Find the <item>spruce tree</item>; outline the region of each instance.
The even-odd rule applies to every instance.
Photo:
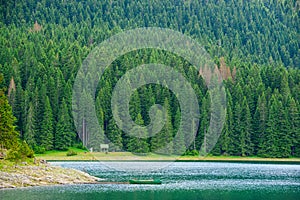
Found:
[[[71,122],[72,124],[71,118],[68,111],[67,105],[64,99],[63,98],[61,105],[58,118],[58,122],[56,127],[55,140],[55,149],[60,150],[67,150],[72,144],[74,140],[75,136],[74,132],[72,130]]]
[[[291,96],[290,99],[288,101],[288,105],[287,109],[288,115],[288,123],[289,121],[288,134],[290,135],[291,139],[291,155],[299,157],[300,155],[300,119],[299,112],[295,101]]]
[[[287,117],[285,112],[281,101],[279,101],[280,97],[279,93],[275,91],[270,101],[269,116],[267,122],[266,134],[265,135],[259,151],[259,155],[265,157],[286,157],[290,156],[291,150],[291,141],[290,137],[287,132],[287,127],[286,125],[287,121]]]
[[[230,93],[227,89],[227,108],[226,119],[222,133],[221,138],[221,153],[227,155],[228,155],[230,142],[231,142],[231,138],[233,134],[233,120],[232,103],[232,98]]]
[[[278,131],[277,128],[279,127],[277,126],[278,112],[279,102],[276,97],[272,96],[272,98],[270,104],[269,113],[268,118],[266,124],[266,131],[264,135],[259,149],[258,154],[259,155],[263,157],[276,157],[276,156],[275,152],[278,151],[276,145],[276,139],[275,137]]]
[[[259,96],[255,114],[254,116],[253,130],[253,134],[251,138],[253,145],[253,151],[256,156],[258,153],[258,152],[262,146],[262,142],[263,144],[264,142],[266,131],[266,124],[268,115],[267,112],[267,104],[264,92],[260,95],[262,96]]]
[[[53,147],[53,131],[54,133],[53,123],[54,119],[53,118],[52,110],[48,96],[46,96],[46,99],[44,111],[42,123],[40,137],[40,146],[44,147],[47,150],[51,150]]]
[[[173,139],[173,128],[171,120],[171,115],[170,111],[169,102],[167,98],[166,97],[164,104],[165,113],[162,113],[159,109],[156,114],[158,118],[159,114],[163,120],[164,118],[165,120],[165,124],[161,131],[151,138],[151,152],[154,152],[166,154],[170,154],[173,152],[173,148],[171,142]]]
[[[228,153],[231,155],[241,155],[241,147],[240,143],[241,129],[242,123],[241,125],[242,115],[242,109],[239,103],[236,103],[234,110],[234,118],[233,129],[233,133],[230,142],[228,146]]]
[[[110,148],[114,151],[119,151],[123,148],[122,139],[122,132],[118,126],[113,118],[112,117],[109,121],[107,129],[107,135],[106,133],[108,140],[109,138],[110,144]],[[118,112],[116,106],[114,109],[114,113],[118,116]],[[119,121],[121,121],[120,119]]]
[[[129,111],[131,116],[134,121],[135,121],[138,114],[141,113],[141,104],[138,91],[136,89],[131,96],[131,98],[129,106]]]
[[[277,137],[277,141],[276,145],[278,149],[278,150],[276,153],[276,157],[287,157],[291,156],[291,152],[292,142],[291,133],[289,129],[289,125],[288,118],[286,111],[283,105],[283,102],[279,102],[278,117],[278,125],[277,127],[278,131],[276,137]]]
[[[174,126],[176,126],[176,128],[173,128],[177,131],[174,133],[175,137],[173,143],[173,153],[176,155],[180,155],[184,153],[186,149],[185,143],[184,140],[184,134],[182,130],[182,127],[180,127],[181,119],[180,120],[181,115],[180,113],[180,109],[178,108],[176,112]]]
[[[30,147],[33,148],[37,145],[35,137],[37,129],[36,128],[36,124],[34,114],[34,107],[31,101],[29,104],[29,108],[27,113],[26,120],[25,132],[23,138]]]
[[[14,124],[16,120],[17,119],[13,116],[12,109],[5,94],[4,89],[0,89],[0,141],[0,145],[4,148],[10,149],[11,148],[16,144],[18,143],[19,135],[19,133],[15,130],[15,126]],[[0,84],[3,80],[3,77],[0,73]]]
[[[128,150],[133,153],[141,154],[148,153],[149,151],[149,144],[147,143],[147,139],[145,139],[145,135],[146,136],[149,134],[143,129],[141,129],[137,127],[132,131],[135,133],[135,136],[131,136],[128,143]],[[136,124],[144,125],[142,124],[144,123],[141,115],[140,112],[137,116],[135,123],[136,121]]]
[[[205,138],[208,132],[210,116],[210,96],[208,92],[207,95],[207,96],[202,99],[201,112],[200,125],[199,129],[199,133],[196,137],[196,143],[199,148],[200,146],[202,150],[201,150],[200,154],[206,155],[207,151],[207,145],[206,138]],[[199,145],[198,143],[199,141]]]
[[[241,134],[240,138],[241,146],[241,155],[243,156],[247,156],[252,155],[253,150],[252,147],[251,137],[252,133],[251,126],[251,120],[252,122],[250,110],[245,96],[244,99],[242,106],[242,110],[241,127]]]

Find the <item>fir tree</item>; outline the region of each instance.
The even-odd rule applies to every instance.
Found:
[[[173,129],[171,120],[169,103],[167,99],[166,97],[164,104],[165,113],[162,113],[159,109],[156,114],[158,119],[160,114],[161,117],[159,118],[165,119],[165,125],[162,129],[161,131],[151,138],[151,152],[154,152],[166,154],[171,154],[173,150],[173,148],[170,144],[173,138]]]
[[[221,137],[221,153],[227,155],[229,151],[229,147],[231,140],[233,132],[233,120],[232,103],[232,99],[231,95],[227,89],[227,108],[226,119]]]
[[[2,147],[5,148],[9,149],[13,147],[14,145],[18,143],[19,135],[19,133],[15,130],[15,126],[14,124],[16,120],[17,119],[13,116],[12,109],[4,92],[4,89],[0,89],[0,139]],[[0,84],[3,80],[3,77],[0,73]]]
[[[46,96],[46,100],[45,104],[44,113],[43,117],[41,130],[40,137],[40,146],[44,147],[47,150],[51,150],[53,147],[53,130],[54,132],[53,125],[53,118],[52,111],[50,103],[48,96]]]
[[[74,141],[75,135],[71,128],[71,120],[65,100],[63,98],[62,103],[60,109],[58,121],[56,129],[55,140],[55,149],[62,150],[66,150],[71,146],[73,141]]]
[[[241,129],[242,123],[241,125],[242,115],[242,111],[241,107],[239,103],[236,103],[234,111],[234,116],[233,133],[231,139],[231,140],[228,147],[228,151],[230,155],[241,155],[241,148],[240,143]]]
[[[263,140],[265,137],[266,131],[267,113],[267,104],[266,100],[265,95],[263,92],[260,97],[259,95],[256,111],[254,117],[253,130],[253,134],[251,139],[253,144],[253,150],[255,155],[257,155],[262,143],[264,142]]]
[[[292,98],[290,98],[288,102],[288,123],[289,121],[288,134],[290,135],[291,139],[291,145],[292,143],[291,150],[291,155],[300,157],[300,120],[299,113],[295,100]]]
[[[181,155],[185,152],[186,148],[184,138],[184,134],[182,130],[181,129],[180,125],[181,121],[180,116],[181,116],[179,107],[176,112],[174,125],[179,126],[174,130],[178,131],[173,135],[175,135],[174,138],[175,136],[173,143],[173,153],[176,155]]]
[[[36,126],[34,114],[34,108],[32,102],[30,102],[28,111],[27,115],[26,120],[25,132],[23,138],[30,147],[33,148],[37,145],[35,138],[36,132]]]
[[[128,150],[133,153],[138,153],[138,154],[142,153],[142,154],[150,152],[149,151],[149,145],[144,137],[148,135],[146,131],[143,130],[145,129],[141,129],[137,127],[132,131],[135,133],[135,136],[132,136],[129,141],[128,144]],[[140,112],[137,116],[136,120],[136,124],[140,124],[141,126],[143,124],[143,120],[141,115]]]
[[[246,99],[244,96],[244,100],[242,105],[242,109],[241,128],[241,134],[240,138],[241,144],[241,155],[243,156],[247,156],[252,155],[252,151],[251,134],[252,133],[251,126],[251,120],[252,122],[250,110]]]

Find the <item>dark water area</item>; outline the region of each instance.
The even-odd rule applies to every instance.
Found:
[[[106,199],[110,200],[125,199],[140,199],[144,200],[153,199],[254,199],[274,199],[272,200],[300,199],[300,165],[292,164],[268,164],[246,163],[206,162],[175,162],[168,166],[158,171],[139,171],[138,169],[119,171],[112,168],[111,165],[95,162],[55,162],[51,165],[57,165],[68,168],[73,168],[88,172],[90,174],[105,179],[104,182],[126,182],[130,179],[147,179],[158,178],[162,180],[163,185],[141,185],[119,184],[85,184],[58,186],[36,187],[18,189],[0,190],[0,200],[33,199]],[[131,162],[127,164],[133,166],[150,165],[154,162]],[[115,163],[120,165],[125,163]]]

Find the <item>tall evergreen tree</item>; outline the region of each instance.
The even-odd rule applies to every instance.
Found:
[[[300,154],[300,121],[299,112],[295,101],[291,96],[290,99],[288,101],[287,114],[288,112],[288,135],[290,135],[291,139],[291,155],[294,156],[299,156]]]
[[[242,121],[241,123],[242,117],[242,109],[239,103],[236,103],[234,110],[234,117],[233,132],[230,143],[229,144],[228,151],[230,155],[241,155],[241,148],[240,141],[241,131]]]
[[[252,122],[250,110],[245,96],[244,99],[242,106],[242,110],[241,127],[241,134],[240,139],[241,145],[241,155],[243,156],[247,156],[252,155],[252,150],[253,152],[251,138],[252,133],[251,126],[251,120]]]
[[[18,143],[19,135],[19,133],[15,130],[15,126],[14,124],[16,120],[17,119],[13,116],[12,109],[4,92],[4,89],[0,89],[0,140],[0,144],[3,148],[7,148],[8,149],[13,148],[14,145]],[[3,77],[0,73],[0,84],[3,80]]]
[[[113,118],[111,118],[108,125],[107,130],[108,133],[106,134],[108,139],[109,139],[110,143],[110,148],[114,151],[119,151],[123,148],[122,139],[122,133],[120,129],[117,125]],[[118,112],[116,106],[114,109],[114,113],[118,116]],[[140,122],[143,122],[141,119]],[[119,121],[121,121],[120,119]]]
[[[160,111],[157,112],[156,115],[163,115],[164,118],[161,119],[165,119],[165,125],[160,132],[151,138],[151,151],[154,152],[166,154],[170,154],[173,152],[173,148],[171,142],[173,139],[173,128],[171,120],[171,116],[169,102],[167,98],[166,97],[164,104],[165,113],[163,113]]]
[[[184,138],[184,133],[181,129],[180,125],[181,121],[181,117],[180,110],[179,107],[176,112],[174,125],[176,125],[177,126],[175,130],[177,131],[173,134],[176,136],[174,136],[175,138],[173,142],[173,153],[176,155],[180,155],[184,153],[186,149]]]
[[[262,156],[267,157],[287,157],[290,155],[291,151],[291,140],[288,134],[287,133],[287,129],[286,124],[287,120],[285,112],[281,101],[279,101],[280,97],[279,93],[275,91],[270,101],[269,116],[267,122],[266,134],[265,135],[262,144],[261,148],[258,153]]]
[[[37,129],[36,130],[36,125],[34,113],[34,107],[31,101],[29,104],[29,108],[27,114],[26,121],[25,132],[23,138],[29,146],[33,148],[37,145],[35,137]]]
[[[263,142],[263,138],[265,138],[266,130],[266,124],[268,115],[267,112],[267,104],[264,92],[260,95],[262,96],[259,96],[255,114],[254,117],[253,130],[253,134],[251,139],[253,144],[253,151],[256,156]]]
[[[232,98],[230,93],[227,89],[227,108],[226,119],[221,137],[221,153],[227,155],[229,151],[229,147],[231,140],[231,138],[233,134],[233,119],[232,102]]]
[[[74,140],[75,136],[74,132],[72,130],[71,122],[72,124],[71,118],[68,111],[67,105],[64,99],[63,99],[61,104],[58,121],[56,129],[55,138],[55,149],[62,150],[67,150],[72,144]]]
[[[53,138],[54,140],[53,133],[54,130],[53,125],[53,121],[54,121],[51,107],[50,102],[48,96],[46,96],[46,99],[44,111],[42,123],[40,136],[40,146],[44,147],[47,150],[51,150],[53,147]]]
[[[136,135],[131,137],[128,143],[128,150],[133,153],[139,153],[137,154],[144,153],[148,153],[149,151],[149,145],[144,137],[148,135],[149,134],[142,129],[137,128],[134,130],[133,131]],[[144,123],[141,115],[140,112],[137,116],[136,121],[135,120],[136,124],[144,125],[142,124]]]
[[[199,133],[196,137],[196,143],[199,148],[200,146],[203,152],[200,152],[200,154],[204,154],[208,153],[207,148],[207,143],[205,137],[205,135],[209,132],[208,127],[209,129],[210,111],[210,95],[211,94],[207,93],[207,96],[202,99],[201,113],[200,124],[200,129]],[[198,143],[199,141],[199,145]]]

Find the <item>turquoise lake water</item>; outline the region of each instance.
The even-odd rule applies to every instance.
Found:
[[[55,162],[50,164],[69,168],[73,168],[85,171],[92,175],[105,179],[108,182],[125,182],[132,178],[143,179],[159,178],[163,181],[163,185],[140,185],[118,184],[96,184],[76,185],[37,187],[17,189],[0,190],[0,197],[1,200],[52,199],[56,200],[61,199],[106,199],[110,200],[125,199],[145,200],[152,199],[168,200],[169,199],[207,199],[272,199],[277,200],[300,199],[300,165],[290,164],[269,164],[247,163],[207,162],[175,162],[168,166],[158,171],[148,171],[148,172],[136,170],[117,171],[111,168],[111,165],[95,162]],[[130,162],[129,164],[133,166],[138,165],[152,165],[152,162]]]

